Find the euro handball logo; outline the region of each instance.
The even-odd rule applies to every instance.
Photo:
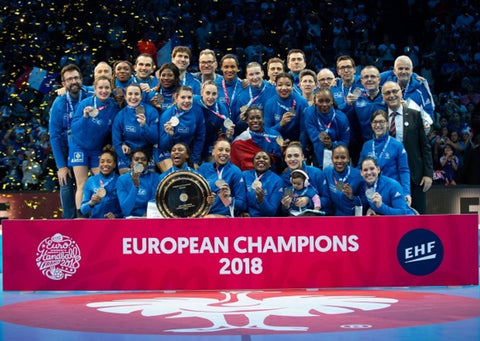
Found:
[[[411,274],[419,276],[427,275],[435,271],[440,265],[443,259],[444,249],[441,241],[437,235],[431,231],[426,229],[415,229],[405,234],[400,241],[397,248],[397,258],[404,270]]]
[[[69,237],[58,233],[57,233],[51,237],[45,239],[37,246],[36,261],[37,265],[42,274],[53,280],[60,280],[65,279],[75,274],[80,265],[81,256],[80,254],[80,250],[76,242]]]

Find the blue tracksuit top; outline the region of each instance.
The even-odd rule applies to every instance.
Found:
[[[168,154],[175,143],[180,142],[184,142],[190,147],[191,153],[191,157],[194,163],[199,163],[201,159],[201,155],[205,141],[205,121],[202,110],[198,105],[194,105],[187,111],[183,112],[178,109],[177,105],[174,105],[168,109],[160,116],[159,131],[159,135],[158,152],[161,154]],[[175,115],[179,120],[179,124],[174,129],[174,135],[172,136],[165,132],[164,124],[170,120]]]
[[[327,184],[324,173],[322,170],[316,167],[307,165],[306,166],[304,162],[301,169],[306,172],[309,177],[310,186],[313,186],[319,195],[321,203],[321,210],[327,213],[330,209],[331,203],[328,193],[328,189]],[[291,169],[286,168],[284,172],[280,175],[284,183],[284,187],[291,186],[291,179],[290,181],[291,173]]]
[[[313,145],[314,151],[321,168],[323,165],[323,161],[324,147],[322,142],[319,138],[319,134],[324,131],[328,133],[332,141],[333,148],[340,144],[343,145],[348,146],[350,139],[350,127],[347,116],[343,112],[332,107],[327,114],[322,114],[314,104],[306,109],[305,114],[305,127],[309,138]]]
[[[276,94],[265,103],[264,112],[264,121],[265,127],[269,127],[278,131],[284,139],[288,139],[292,141],[300,141],[305,146],[306,141],[303,136],[305,124],[304,123],[304,113],[309,104],[306,99],[294,92],[293,91],[290,97],[286,99],[282,99]],[[280,122],[283,114],[293,108],[295,110],[296,114],[295,118],[284,127],[280,127]]]
[[[156,93],[157,94],[159,94],[163,96],[163,102],[161,105],[161,109],[160,109],[162,113],[172,106],[174,102],[174,94],[177,88],[173,88],[167,89],[162,86],[161,85]]]
[[[110,212],[114,213],[117,218],[122,217],[122,213],[117,194],[117,182],[119,177],[117,173],[113,172],[108,176],[106,178],[102,173],[89,177],[86,181],[83,192],[83,197],[81,205],[81,210],[82,214],[86,214],[90,213],[90,218],[104,218],[104,215]],[[89,202],[93,194],[101,187],[105,188],[107,194],[103,197],[101,202],[96,204],[92,207],[90,207]]]
[[[251,170],[243,171],[242,174],[245,182],[247,193],[247,210],[251,217],[263,217],[276,216],[278,210],[280,206],[283,195],[283,180],[276,174],[270,170],[269,170],[261,175],[259,180],[262,184],[265,194],[263,201],[258,203],[254,189],[252,188],[252,184],[257,178],[257,172],[253,169]]]
[[[128,106],[125,107],[119,111],[114,120],[112,130],[112,139],[115,150],[119,157],[123,155],[122,149],[122,145],[127,144],[132,150],[138,148],[151,148],[158,140],[158,113],[156,109],[150,105],[143,103],[145,109],[146,123],[142,128],[137,120],[135,108]]]
[[[335,86],[331,87],[330,89],[332,93],[334,101],[337,103],[338,109],[344,112],[348,112],[350,110],[348,105],[346,101],[347,95],[352,92],[357,88],[363,89],[363,85],[362,85],[360,80],[360,76],[355,75],[352,85],[350,87],[346,87],[343,83],[342,79],[338,79]]]
[[[379,138],[375,138],[365,142],[359,157],[358,168],[360,169],[362,160],[368,157],[372,157],[376,158],[378,164],[383,174],[395,180],[401,184],[405,195],[410,195],[410,171],[408,163],[408,157],[405,149],[402,143],[386,134]]]
[[[230,112],[232,111],[232,107],[235,100],[238,94],[242,89],[242,82],[236,75],[233,81],[225,81],[224,77],[220,78],[216,78],[215,81],[217,83],[218,87],[219,94],[218,99],[219,102],[225,104]]]
[[[186,71],[184,78],[180,80],[180,85],[183,86],[188,86],[192,88],[194,96],[195,95],[200,95],[201,91],[201,84],[191,73],[187,72]]]
[[[229,118],[229,113],[227,107],[221,103],[217,100],[211,107],[207,106],[203,101],[200,95],[194,95],[194,106],[198,106],[202,111],[205,122],[205,139],[204,146],[202,152],[202,159],[206,159],[209,155],[210,157],[214,142],[218,139],[219,133],[223,133],[227,130],[224,126],[224,122],[226,118]]]
[[[223,179],[229,185],[231,192],[231,196],[234,201],[232,201],[235,209],[235,216],[239,213],[246,211],[246,189],[241,170],[236,166],[229,162],[224,166],[217,169],[214,162],[208,162],[201,165],[198,171],[207,181],[213,193],[217,193],[219,190],[215,183],[219,178]],[[215,202],[211,207],[209,213],[230,216],[229,207],[225,207],[217,194]]]
[[[373,186],[367,185],[365,182],[361,187],[361,196],[364,210],[370,208],[377,213],[384,215],[413,215],[414,213],[409,207],[406,201],[401,185],[395,180],[384,175],[380,174],[376,182]],[[365,193],[366,189],[371,187],[382,196],[382,205],[378,209],[371,200],[366,198]]]
[[[232,119],[235,124],[238,124],[240,120],[240,115],[242,106],[248,105],[250,107],[256,107],[264,110],[265,104],[270,98],[276,94],[276,90],[274,86],[264,80],[259,88],[255,88],[251,86],[247,86],[246,88],[240,90],[233,103],[231,107],[231,111]]]
[[[158,173],[146,170],[140,176],[140,184],[137,189],[134,185],[131,176],[132,172],[125,173],[118,178],[117,185],[117,194],[123,216],[145,216],[149,200],[154,200],[160,177]]]
[[[433,101],[433,97],[429,88],[427,80],[421,82],[417,79],[418,75],[415,73],[413,73],[409,82],[406,87],[403,91],[403,97],[406,101],[409,99],[413,101],[425,111],[429,114],[432,119],[435,119],[434,112],[435,106]],[[398,80],[393,70],[381,72],[380,76],[381,78],[380,85],[383,85],[387,81],[392,81],[397,82]]]
[[[72,98],[68,93],[60,96],[55,99],[50,110],[49,127],[49,133],[52,150],[56,164],[58,169],[68,165],[68,139],[70,135],[71,125],[75,110],[81,100],[91,96],[93,93],[86,91],[85,87],[82,87],[78,100]]]
[[[358,99],[354,102],[353,107],[352,113],[360,125],[361,136],[364,142],[372,138],[372,132],[370,120],[372,115],[375,111],[380,109],[388,112],[387,107],[380,92],[377,95],[373,100],[369,97],[367,93],[363,92]]]
[[[100,102],[96,96],[83,99],[78,105],[72,120],[72,141],[78,146],[87,150],[100,150],[104,147],[111,132],[114,119],[120,108],[118,104],[110,98],[103,102]],[[98,109],[98,116],[85,118],[83,114],[83,110],[87,105]]]
[[[348,166],[343,172],[339,173],[335,170],[333,166],[329,166],[324,169],[324,173],[328,187],[328,191],[332,206],[332,214],[336,216],[352,216],[355,214],[354,207],[363,205],[362,204],[360,196],[360,189],[363,184],[364,186],[364,181],[360,174],[360,171],[356,168]],[[341,191],[337,190],[336,185],[339,181],[349,184],[352,188],[354,197],[352,201]]]

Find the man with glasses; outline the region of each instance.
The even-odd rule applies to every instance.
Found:
[[[335,85],[335,76],[333,72],[329,69],[327,68],[323,68],[318,72],[317,77],[317,86],[320,88],[329,88]]]
[[[331,89],[334,99],[337,104],[339,109],[345,112],[347,104],[347,99],[351,104],[358,97],[356,90],[357,88],[361,89],[360,77],[355,75],[355,63],[353,59],[349,56],[344,55],[337,58],[336,65],[337,69],[337,73],[340,77]]]
[[[71,134],[71,123],[73,115],[79,102],[84,99],[92,95],[83,86],[83,79],[80,68],[76,65],[70,64],[61,69],[62,86],[66,89],[66,93],[56,98],[50,110],[49,129],[50,141],[57,168],[57,172],[60,188],[60,196],[63,213],[63,218],[70,219],[77,217],[75,201],[74,179],[72,174],[72,170],[68,167],[68,140]]]
[[[382,72],[381,77],[381,85],[387,81],[394,81],[398,83],[402,91],[403,97],[405,100],[409,100],[414,102],[434,120],[434,109],[435,109],[433,97],[429,88],[428,81],[424,78],[419,76],[413,72],[413,64],[410,58],[405,55],[403,55],[396,58],[393,71]]]
[[[383,99],[388,108],[388,122],[390,135],[399,141],[403,143],[408,156],[408,162],[410,170],[411,185],[412,207],[422,214],[426,213],[426,192],[431,188],[433,177],[433,169],[431,149],[424,131],[423,123],[420,112],[408,107],[402,96],[402,92],[399,84],[392,81],[387,81],[382,88],[382,93]]]
[[[214,51],[209,49],[205,49],[200,52],[199,57],[199,72],[193,73],[193,75],[200,83],[204,83],[207,80],[214,80],[223,77],[215,72],[218,66],[217,60]]]
[[[372,138],[372,131],[370,122],[372,114],[377,110],[386,110],[386,105],[381,95],[379,86],[380,80],[380,74],[378,68],[372,65],[364,67],[361,72],[361,78],[360,78],[363,90],[359,97],[352,102],[351,105],[347,105],[346,113],[353,118],[349,121],[351,122],[351,140],[349,148],[351,158],[353,165],[357,164],[359,155],[364,142]]]

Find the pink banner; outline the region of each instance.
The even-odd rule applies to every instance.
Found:
[[[478,215],[426,215],[420,216],[248,218],[142,219],[101,220],[3,220],[3,290],[178,290],[246,289],[393,286],[478,285]]]

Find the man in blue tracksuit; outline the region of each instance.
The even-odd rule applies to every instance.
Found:
[[[49,131],[52,150],[58,171],[57,171],[60,187],[60,195],[64,219],[72,219],[76,217],[75,193],[73,175],[71,170],[68,166],[68,140],[71,134],[71,122],[77,106],[80,101],[92,95],[82,87],[82,82],[83,78],[79,67],[73,64],[69,64],[61,70],[62,85],[66,88],[66,93],[56,98],[50,110]]]

